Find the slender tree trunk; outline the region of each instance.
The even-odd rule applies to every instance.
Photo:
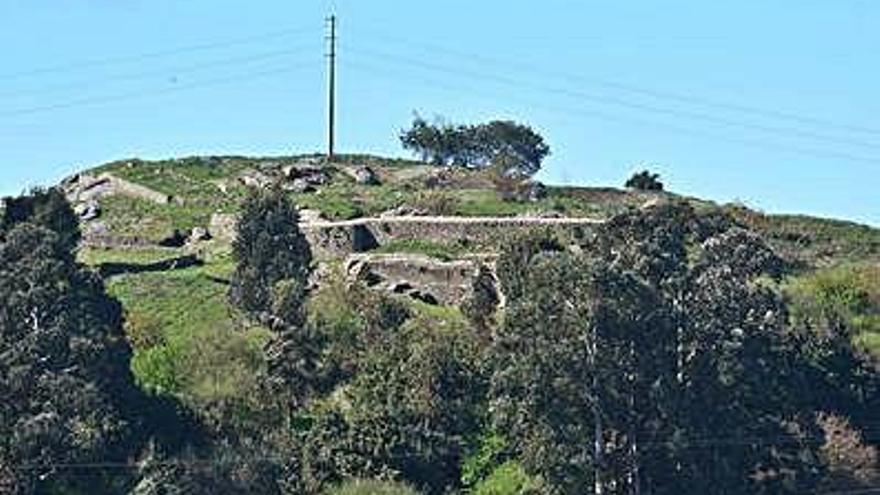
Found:
[[[603,428],[601,418],[601,408],[599,402],[598,363],[598,330],[594,324],[592,331],[591,354],[592,373],[593,371],[592,384],[592,392],[594,403],[593,409],[594,421],[594,495],[603,495],[602,473],[604,466],[604,449]]]
[[[604,464],[603,451],[603,430],[601,420],[599,413],[599,408],[595,406],[594,411],[594,495],[601,495],[603,492],[602,477],[602,468]]]

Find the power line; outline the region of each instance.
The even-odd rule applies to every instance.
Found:
[[[752,122],[744,122],[694,111],[663,107],[611,97],[558,87],[552,87],[529,84],[517,79],[509,78],[492,73],[457,69],[447,66],[392,54],[354,47],[347,47],[348,50],[368,56],[398,62],[431,70],[497,81],[503,84],[559,94],[590,101],[600,105],[621,107],[633,110],[703,121],[713,124],[782,135],[790,134],[797,137],[832,143],[876,149],[880,149],[880,144],[872,142],[834,137],[819,133],[788,127],[778,127]]]
[[[268,76],[291,72],[313,64],[308,63],[268,70],[238,74],[161,89],[144,91],[136,91],[105,96],[85,98],[61,103],[0,112],[0,117],[25,115],[81,106],[88,106],[135,99],[187,90],[261,78]]]
[[[549,105],[543,102],[514,98],[522,103],[567,117],[578,115],[588,118],[645,126],[669,132],[764,149],[789,152],[805,156],[827,159],[831,158],[863,163],[880,164],[880,158],[856,155],[831,150],[803,147],[753,138],[738,138],[675,125],[667,123],[620,116],[590,109]],[[497,100],[499,95],[495,93],[483,92],[467,87],[457,86],[439,81],[435,78],[415,76],[409,72],[404,73],[398,72],[393,79],[408,78],[419,79],[424,84],[460,94],[483,95]],[[384,78],[389,78],[394,69],[360,62],[345,62],[346,66]]]
[[[210,50],[232,46],[247,44],[270,39],[275,39],[314,31],[314,27],[303,27],[288,29],[206,43],[180,46],[168,49],[125,56],[101,58],[81,61],[59,65],[42,67],[16,73],[0,74],[0,79],[14,79],[43,74],[78,70],[89,68],[129,63],[157,58],[161,58],[186,53]]]
[[[220,67],[232,64],[246,64],[273,59],[303,51],[307,47],[299,47],[292,49],[279,50],[213,60],[200,63],[142,72],[110,75],[100,77],[100,82],[137,80],[155,76],[171,76],[196,72],[206,68]],[[45,92],[51,92],[91,87],[97,80],[89,80],[63,85],[59,85],[47,88],[30,88],[12,91],[0,91],[0,96],[9,95],[18,95],[41,94]]]
[[[543,75],[547,78],[556,78],[561,77],[577,80],[581,82],[624,92],[646,96],[656,99],[666,99],[694,105],[781,120],[785,120],[825,128],[835,128],[851,132],[880,135],[880,129],[832,121],[796,113],[727,102],[722,102],[690,95],[666,91],[661,91],[621,82],[588,77],[578,74],[556,70],[537,70],[534,64],[528,64],[452,49],[436,44],[409,39],[369,28],[361,28],[372,36],[404,44],[409,47],[419,47],[428,52],[440,52],[459,57],[467,61],[478,61],[481,66],[487,65],[504,66],[533,74]]]

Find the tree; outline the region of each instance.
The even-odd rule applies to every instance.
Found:
[[[296,208],[280,189],[252,191],[243,204],[233,249],[236,264],[229,295],[231,303],[271,328],[275,334],[266,348],[267,372],[267,384],[272,394],[283,407],[289,420],[295,410],[302,406],[319,384],[318,367],[321,351],[320,340],[312,327],[306,324],[304,308],[305,290],[310,272],[311,254],[309,244],[299,228],[299,218]]]
[[[9,230],[15,225],[25,222],[44,227],[56,233],[63,247],[69,251],[74,251],[81,237],[78,218],[76,214],[60,190],[56,188],[49,189],[35,189],[29,194],[17,197],[4,198],[4,208],[0,217],[0,232]]]
[[[503,156],[507,165],[507,173],[528,177],[532,176],[540,170],[542,162],[550,153],[550,149],[541,136],[528,126],[505,120],[506,121],[493,121],[473,128],[474,138],[478,150],[477,161],[479,166],[484,167],[498,162]]]
[[[634,175],[625,182],[625,187],[642,191],[661,191],[665,188],[663,184],[659,179],[659,174],[651,173],[646,170],[634,174]]]
[[[454,125],[439,121],[435,124],[430,124],[421,117],[416,116],[410,129],[401,132],[400,140],[403,147],[416,153],[424,160],[436,165],[451,165],[475,168],[484,168],[503,165],[505,174],[526,177],[533,175],[539,170],[543,161],[551,150],[542,137],[529,126],[506,120],[499,120],[477,125]]]
[[[302,492],[310,493],[348,478],[401,478],[431,494],[445,493],[459,483],[461,461],[464,455],[466,437],[477,430],[484,383],[477,344],[465,329],[452,333],[447,329],[438,333],[435,327],[410,322],[380,344],[371,348],[354,379],[344,391],[344,404],[323,412],[312,424],[303,443],[302,472],[298,477],[305,486],[298,487]]]
[[[251,192],[244,202],[237,226],[237,233],[233,245],[233,255],[236,265],[230,290],[230,302],[257,319],[275,326],[302,325],[302,303],[307,280],[310,272],[311,254],[308,242],[299,228],[299,216],[296,208],[281,190],[274,189],[269,191],[256,190]]]
[[[30,493],[67,489],[99,493],[119,492],[128,477],[124,471],[95,469],[77,470],[75,465],[125,463],[138,449],[147,423],[140,415],[140,409],[146,406],[134,383],[129,367],[130,349],[123,335],[121,309],[118,303],[106,295],[102,282],[96,275],[76,264],[72,249],[79,232],[69,219],[70,208],[56,192],[37,191],[34,195],[8,201],[0,233],[0,391],[4,399],[0,409],[0,464],[4,482],[16,485],[11,492]]]
[[[469,320],[478,334],[487,339],[495,322],[495,313],[498,307],[500,300],[494,276],[487,266],[480,264],[469,295],[462,305],[461,310]]]
[[[512,275],[500,276],[509,306],[493,350],[495,358],[491,395],[497,429],[510,432],[525,468],[547,481],[555,493],[582,493],[584,486],[593,486],[596,493],[610,491],[666,493],[800,493],[815,487],[823,469],[815,440],[822,437],[815,424],[816,401],[808,394],[810,377],[796,338],[788,331],[785,307],[780,295],[761,283],[759,277],[778,274],[780,261],[757,237],[714,215],[700,216],[687,206],[672,204],[622,215],[601,226],[583,249],[587,255],[535,249],[536,241],[507,249],[497,265],[513,267]]]

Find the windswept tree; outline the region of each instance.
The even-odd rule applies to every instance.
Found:
[[[527,177],[533,175],[540,170],[543,160],[549,155],[550,149],[541,135],[534,131],[531,127],[508,120],[498,120],[476,125],[455,125],[439,121],[435,124],[429,123],[417,115],[410,129],[401,132],[400,139],[402,146],[420,156],[423,160],[436,165],[449,165],[475,168],[502,167],[503,173],[521,177]]]

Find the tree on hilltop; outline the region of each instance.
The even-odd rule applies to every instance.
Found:
[[[530,127],[510,120],[497,120],[475,125],[455,125],[439,121],[432,125],[417,115],[411,127],[400,134],[400,140],[403,147],[421,156],[422,159],[435,165],[468,167],[480,169],[503,164],[505,173],[523,177],[533,176],[540,169],[542,163],[551,150],[542,137]]]

